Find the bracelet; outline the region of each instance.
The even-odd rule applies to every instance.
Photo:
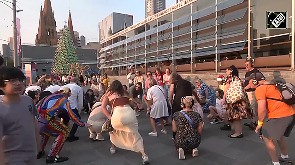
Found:
[[[259,126],[263,126],[263,122],[260,122],[258,119],[258,124]]]

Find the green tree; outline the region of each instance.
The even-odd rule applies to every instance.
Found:
[[[76,64],[78,62],[78,58],[76,53],[76,49],[75,47],[70,33],[68,27],[65,26],[61,31],[61,36],[58,41],[57,49],[56,49],[52,67],[51,70],[52,73],[62,75],[69,74],[71,67],[72,64]]]

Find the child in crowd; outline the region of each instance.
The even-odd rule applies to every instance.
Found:
[[[225,79],[223,75],[219,75],[217,78],[218,86],[218,88],[222,90],[223,92],[225,88]]]
[[[37,114],[37,111],[33,102],[31,98],[21,94],[24,88],[26,78],[21,70],[17,68],[11,67],[4,67],[0,69],[0,88],[4,91],[5,95],[0,95],[0,164],[2,165],[6,164],[13,165],[36,165],[37,145],[39,139],[38,137],[37,122],[36,118]]]
[[[96,101],[95,94],[94,96],[94,91],[92,89],[88,89],[85,95],[84,102],[84,106],[85,112],[90,113],[90,111],[92,107]]]
[[[196,96],[193,96],[194,102],[192,109],[193,111],[199,113],[203,121],[203,119],[204,115],[202,107],[198,101],[195,97]]]
[[[209,108],[210,114],[206,117],[210,120],[213,120],[209,123],[213,124],[217,124],[223,121],[224,117],[225,110],[225,106],[223,105],[222,104],[222,100],[224,93],[221,89],[217,88],[219,89],[216,89],[216,106],[214,107],[215,106],[210,106]]]

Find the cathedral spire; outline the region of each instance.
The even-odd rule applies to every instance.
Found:
[[[41,6],[40,13],[39,24],[38,33],[36,39],[39,38],[40,38],[42,31],[41,27],[44,27],[42,25],[44,21],[43,22],[43,17],[42,4]]]
[[[50,0],[45,0],[44,3],[44,12],[47,13],[49,12],[52,13],[52,9],[51,2]]]
[[[72,38],[72,39],[74,43],[75,47],[77,47],[77,42],[76,38],[74,34],[73,26],[72,22],[71,13],[69,10],[68,24],[68,28],[70,31]]]
[[[44,0],[44,5],[43,10],[41,5],[41,7],[39,23],[38,33],[35,41],[36,45],[57,45],[57,39],[56,24],[53,11],[52,12],[51,1],[49,0]]]

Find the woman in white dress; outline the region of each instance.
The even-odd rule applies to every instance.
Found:
[[[169,116],[166,98],[164,90],[161,86],[155,84],[157,84],[157,83],[155,79],[150,79],[149,82],[149,88],[147,94],[146,98],[145,96],[144,98],[147,104],[147,114],[149,114],[150,118],[151,125],[153,129],[153,131],[148,134],[151,136],[157,136],[157,131],[156,126],[155,119],[159,119],[160,123],[162,127],[161,131],[163,134],[167,134],[167,132],[164,125],[163,117],[165,117]]]
[[[144,151],[143,140],[141,136],[138,131],[138,122],[134,110],[130,107],[129,97],[125,93],[122,85],[120,81],[116,80],[111,83],[109,90],[106,93],[102,101],[102,111],[111,121],[112,126],[114,129],[110,134],[110,139],[112,143],[112,147],[110,149],[111,154],[115,154],[116,152],[115,146],[123,149],[130,150],[136,152],[140,152],[142,155],[142,161],[144,165],[149,163],[148,157]],[[107,110],[107,105],[112,105],[112,115]]]
[[[101,109],[101,102],[96,102],[93,106],[92,111],[89,116],[87,123],[93,126],[87,129],[89,129],[90,136],[88,137],[92,140],[97,141],[95,140],[103,141],[104,139],[104,137],[100,134],[102,126],[107,119],[107,118],[103,113]],[[107,110],[109,114],[111,112],[111,108],[108,104],[107,106]]]

